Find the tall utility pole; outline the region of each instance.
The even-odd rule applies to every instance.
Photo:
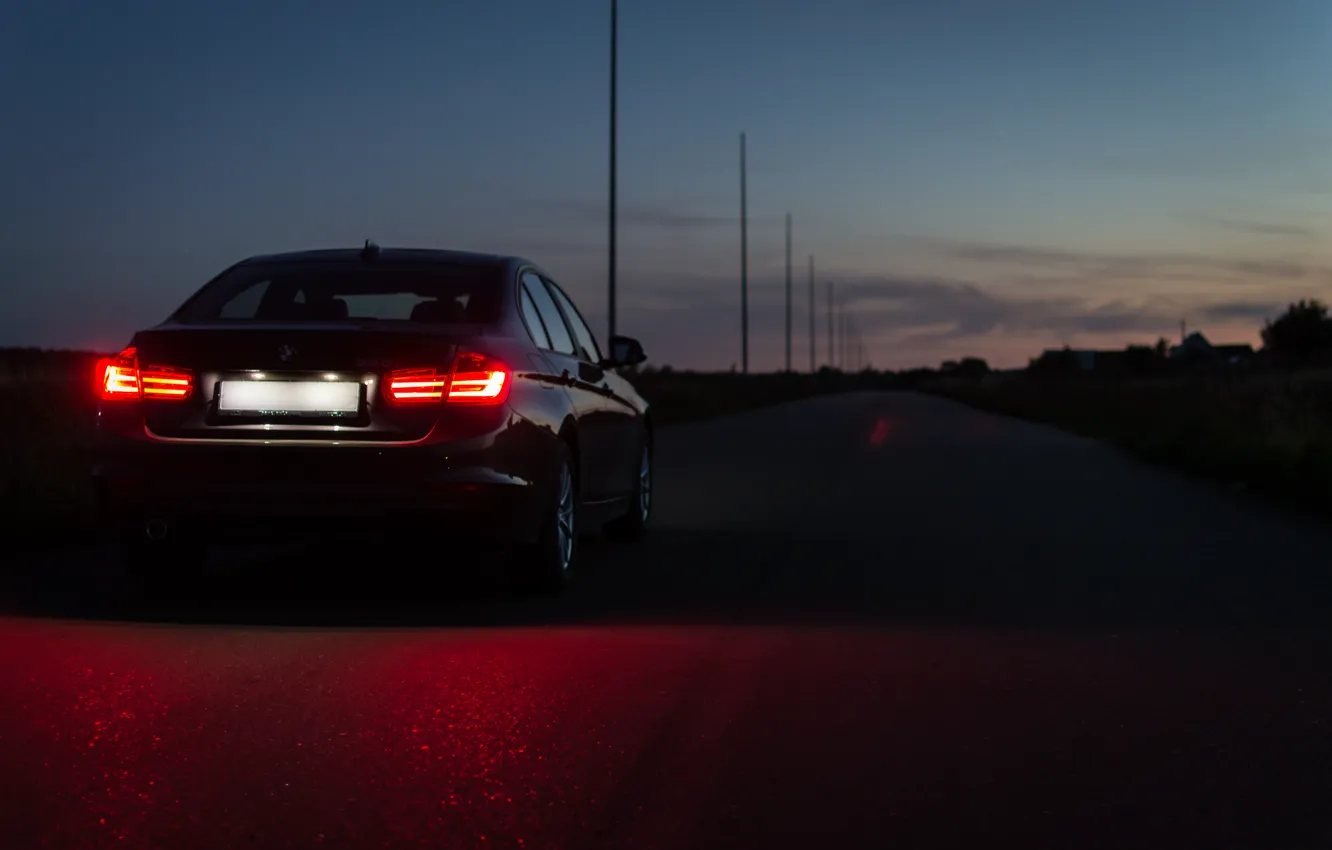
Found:
[[[827,305],[828,341],[828,366],[836,368],[835,347],[835,323],[834,288],[834,283],[829,281],[827,291]]]
[[[608,287],[608,340],[616,335],[616,319],[617,305],[616,301],[617,197],[617,92],[618,40],[618,0],[611,0],[610,92],[609,164]]]
[[[839,298],[839,308],[841,328],[840,327],[839,354],[840,365],[843,371],[849,370],[849,363],[847,358],[848,352],[848,340],[850,329],[850,322],[846,312],[845,297]]]
[[[854,333],[852,317],[846,313],[846,307],[844,299],[841,305],[844,324],[841,345],[843,370],[849,372],[853,370],[852,356],[854,351],[851,343]]]
[[[857,354],[859,341],[859,332],[855,320],[854,315],[849,315],[848,320],[850,331],[847,341],[848,350],[847,355],[847,359],[849,370],[855,372],[858,368]]]
[[[747,221],[746,149],[745,133],[741,132],[740,137],[741,250],[741,296],[742,318],[741,324],[742,336],[742,373],[748,373],[748,305],[747,292],[748,288]]]
[[[858,368],[858,363],[857,358],[859,334],[855,322],[854,315],[848,314],[847,319],[848,330],[845,341],[846,349],[845,359],[848,372],[855,372]]]
[[[786,254],[785,279],[785,370],[788,372],[792,371],[792,222],[791,215],[788,211],[785,218],[786,228],[786,238],[785,242]]]
[[[853,371],[859,371],[862,362],[861,355],[863,347],[860,331],[852,315],[852,335],[851,342],[854,347],[851,356],[853,367]]]
[[[816,330],[815,301],[815,276],[814,255],[809,255],[809,279],[808,283],[809,291],[809,341],[810,373],[817,372],[816,363],[816,343],[815,334]]]
[[[848,318],[846,312],[845,296],[843,295],[839,300],[838,308],[839,314],[839,368],[845,371],[846,367]]]

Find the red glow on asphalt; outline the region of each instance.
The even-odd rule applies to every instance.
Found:
[[[0,817],[7,847],[477,847],[805,847],[842,828],[864,837],[908,817],[940,836],[939,845],[971,846],[994,824],[1058,826],[1079,834],[1172,821],[1195,809],[1199,764],[1207,764],[1209,806],[1194,831],[1230,829],[1217,812],[1306,812],[1326,806],[1321,786],[1306,779],[1326,764],[1327,751],[1291,731],[1319,730],[1329,695],[1323,664],[1290,653],[1279,671],[1266,652],[1182,640],[1169,649],[1119,636],[1037,636],[937,631],[699,627],[329,631],[134,627],[0,620]]]
[[[869,442],[871,446],[880,447],[886,443],[891,433],[891,425],[885,417],[879,416],[870,435]]]

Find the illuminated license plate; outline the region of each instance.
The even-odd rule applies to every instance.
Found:
[[[322,414],[357,414],[360,406],[361,383],[355,382],[308,381],[222,381],[218,401],[218,411],[229,413],[292,414],[299,415]]]

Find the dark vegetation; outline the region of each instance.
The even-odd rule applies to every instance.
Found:
[[[96,407],[93,376],[98,355],[90,353],[28,349],[0,350],[0,510],[3,516],[0,529],[9,545],[90,539],[94,517],[90,477]]]
[[[1263,348],[1249,356],[1235,355],[1236,346],[1173,353],[1163,341],[1152,347],[1135,345],[1122,352],[1099,353],[1091,366],[1069,349],[1046,352],[1022,371],[965,376],[947,368],[915,382],[918,388],[989,411],[1039,421],[1114,443],[1144,458],[1258,490],[1286,502],[1332,516],[1332,320],[1319,302],[1298,302],[1262,329]]]

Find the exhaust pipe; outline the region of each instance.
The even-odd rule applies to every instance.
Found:
[[[161,518],[150,518],[145,524],[145,533],[148,538],[153,541],[160,541],[165,540],[169,532],[169,527],[167,521]]]

